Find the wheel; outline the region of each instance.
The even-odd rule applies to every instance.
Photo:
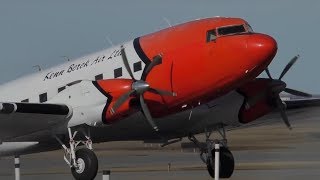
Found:
[[[92,180],[96,177],[98,169],[98,160],[94,152],[93,151],[86,148],[84,148],[76,151],[76,157],[79,168],[71,168],[71,170],[73,177],[77,180]]]
[[[230,178],[233,173],[234,169],[234,158],[232,154],[229,149],[225,148],[226,147],[221,147],[220,150],[220,169],[219,174],[220,178]],[[215,171],[214,167],[214,163],[215,159],[214,158],[215,151],[213,148],[212,153],[212,163],[208,162],[207,163],[207,169],[211,177],[214,178],[214,171]]]

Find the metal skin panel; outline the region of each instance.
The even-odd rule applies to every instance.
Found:
[[[90,126],[98,126],[102,125],[101,113],[104,107],[108,100],[108,98],[100,93],[100,92],[94,85],[91,81],[81,81],[80,83],[73,85],[69,87],[67,86],[65,90],[62,91],[52,99],[47,102],[50,103],[54,103],[63,102],[69,106],[72,107],[73,111],[72,116],[68,123],[68,127],[76,126],[82,124],[86,124]]]

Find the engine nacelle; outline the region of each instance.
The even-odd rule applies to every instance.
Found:
[[[102,93],[108,98],[106,105],[104,108],[102,115],[102,121],[107,124],[109,124],[128,116],[133,113],[138,111],[134,104],[135,100],[133,97],[129,97],[127,101],[119,107],[116,112],[112,113],[111,114],[111,109],[116,101],[124,94],[132,90],[131,87],[133,80],[127,79],[109,79],[107,80],[100,80],[96,82],[95,81],[95,85],[99,90]]]
[[[248,123],[253,121],[271,112],[274,108],[272,101],[272,93],[270,92],[271,84],[272,80],[268,79],[257,78],[257,79],[248,83],[244,85],[240,88],[239,87],[238,92],[244,96],[245,98],[244,102],[239,112],[239,121],[242,123]]]

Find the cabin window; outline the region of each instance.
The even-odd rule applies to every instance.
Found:
[[[39,97],[40,103],[48,101],[47,100],[47,93],[42,93],[44,94],[40,94]]]
[[[207,37],[206,42],[208,42],[215,41],[217,37],[216,34],[216,30],[214,29],[212,30],[207,31]]]
[[[224,35],[230,35],[242,33],[246,32],[246,30],[243,25],[234,25],[236,26],[232,26],[222,27],[218,28],[218,34],[223,36]]]
[[[98,80],[102,80],[103,78],[103,74],[98,74],[100,75],[96,75],[95,78],[96,82]]]
[[[133,66],[134,72],[136,72],[142,70],[142,68],[141,61],[134,63]]]
[[[29,102],[29,99],[25,99],[20,102],[27,103]]]
[[[118,68],[114,70],[114,78],[117,78],[122,76],[122,68]]]
[[[67,84],[67,86],[71,86],[79,83],[83,81],[81,80],[77,80],[75,81],[74,81],[70,83]]]
[[[59,88],[58,89],[58,93],[59,93],[67,88],[65,87],[67,86],[63,86]]]

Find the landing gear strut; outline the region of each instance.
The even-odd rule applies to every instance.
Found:
[[[73,134],[70,127],[69,129],[68,127],[69,141],[69,149],[57,136],[56,138],[57,140],[61,145],[65,152],[64,159],[65,161],[71,169],[72,174],[76,180],[92,180],[96,177],[98,169],[98,160],[94,152],[93,153],[92,142],[90,136],[90,131],[88,134],[83,131],[82,132],[86,140],[76,140],[74,139],[78,132],[79,131],[75,131]],[[80,145],[85,145],[85,147],[83,148],[76,148]]]
[[[222,140],[214,139],[216,140],[211,140],[210,137],[213,131],[214,130],[207,131],[207,129],[205,134],[206,136],[206,146],[201,145],[201,144],[196,138],[196,137],[190,134],[188,138],[191,141],[200,149],[200,157],[203,162],[207,165],[207,169],[211,177],[216,179],[221,178],[229,178],[233,174],[234,168],[234,158],[227,146],[227,142],[224,127],[222,126],[218,131],[222,137]]]

